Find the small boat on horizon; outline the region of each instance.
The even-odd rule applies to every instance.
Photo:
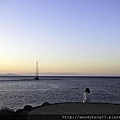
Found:
[[[39,72],[38,61],[36,63],[36,73],[35,80],[39,80]]]

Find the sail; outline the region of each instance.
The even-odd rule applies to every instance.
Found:
[[[38,80],[39,78],[39,70],[38,66],[38,62],[37,60],[36,67],[36,75],[35,79]]]

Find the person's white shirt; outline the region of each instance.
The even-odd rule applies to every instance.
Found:
[[[91,101],[91,94],[87,92],[86,91],[83,95],[83,103],[90,103]]]

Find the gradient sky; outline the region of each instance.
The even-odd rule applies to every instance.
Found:
[[[39,69],[41,75],[47,73],[49,73],[45,75],[54,74],[64,74],[68,73],[72,75],[120,75],[120,0],[0,0],[0,74],[7,73],[14,73],[19,74],[34,75],[35,69],[36,61],[39,61]]]

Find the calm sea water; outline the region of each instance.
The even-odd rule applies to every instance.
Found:
[[[109,103],[115,103],[120,104],[120,78],[95,78],[69,77],[40,77],[40,80],[34,80],[34,77],[0,77],[0,107],[2,107],[2,106],[11,108],[15,110],[23,108],[26,105],[38,106],[45,102],[53,103],[66,102],[82,102],[83,100],[83,93],[86,87],[89,87],[91,91],[92,97],[92,102]]]

